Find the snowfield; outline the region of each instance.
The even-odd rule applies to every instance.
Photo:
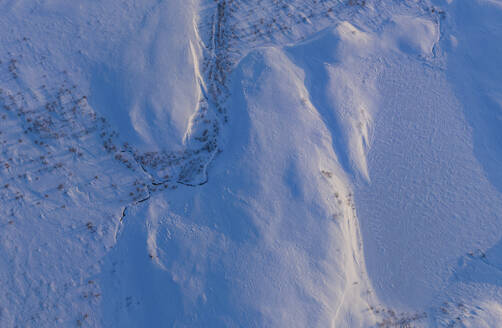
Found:
[[[253,0],[40,1],[8,0],[0,3],[0,327],[502,327],[502,11],[501,0]]]

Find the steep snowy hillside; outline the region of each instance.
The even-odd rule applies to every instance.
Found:
[[[502,326],[502,229],[502,59],[502,2],[498,0],[260,0],[118,1],[9,0],[0,3],[0,327],[493,327]]]

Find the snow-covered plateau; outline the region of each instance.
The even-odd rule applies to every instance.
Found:
[[[49,327],[157,328],[170,327],[502,327],[502,0],[0,0],[0,328]]]

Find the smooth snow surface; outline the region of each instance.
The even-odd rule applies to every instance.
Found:
[[[37,1],[9,0],[0,3],[0,327],[500,327],[502,323],[502,2],[497,0],[291,0]]]

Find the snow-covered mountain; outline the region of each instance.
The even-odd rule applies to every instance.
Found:
[[[500,0],[170,0],[121,1],[0,0],[0,327],[502,327],[502,4]]]

